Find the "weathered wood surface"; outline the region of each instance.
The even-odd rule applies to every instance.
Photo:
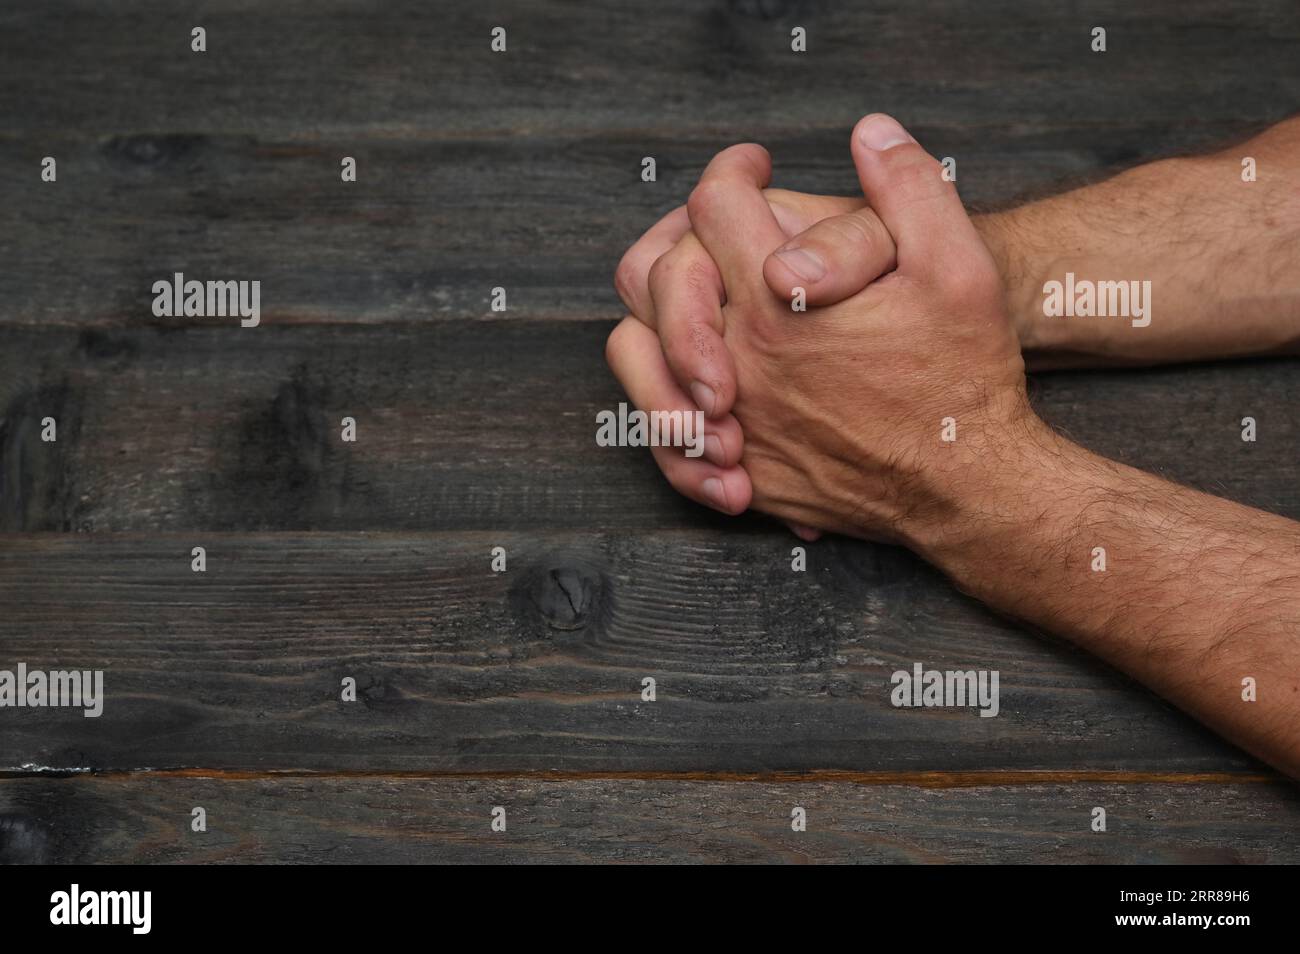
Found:
[[[416,327],[196,328],[181,330],[0,330],[0,530],[409,530],[566,528],[585,529],[728,526],[670,491],[644,449],[595,446],[595,413],[626,399],[603,363],[603,345],[611,324],[450,322]],[[1043,417],[1103,454],[1284,515],[1300,518],[1300,488],[1294,473],[1300,438],[1298,361],[1281,360],[1170,369],[1043,375],[1031,389]],[[1242,416],[1256,417],[1260,436],[1254,444],[1240,441]],[[58,420],[58,442],[42,442],[40,420],[48,415]],[[357,419],[357,443],[341,441],[342,417]]]
[[[96,719],[67,708],[7,709],[0,744],[0,770],[136,769],[199,766],[225,769],[682,771],[1082,769],[1181,772],[1255,769],[1249,760],[1152,695],[1070,648],[1020,631],[958,594],[903,551],[829,539],[810,547],[808,571],[792,573],[787,535],[659,531],[633,534],[480,532],[437,535],[9,535],[0,549],[0,659],[25,661],[31,669],[104,670],[104,712]],[[982,719],[976,709],[897,709],[890,703],[890,675],[918,663],[941,670],[998,669],[1001,713]],[[192,572],[189,551],[196,544],[207,548],[207,573]],[[489,571],[492,547],[507,550],[507,572]],[[356,679],[358,701],[341,701],[343,677]],[[656,679],[656,701],[641,701],[642,679]]]
[[[731,140],[700,132],[665,140],[657,131],[641,139],[613,136],[399,140],[343,137],[302,141],[240,136],[140,134],[96,138],[43,136],[41,149],[59,160],[60,180],[53,186],[37,181],[30,139],[0,139],[0,178],[23,185],[0,211],[0,249],[13,267],[0,272],[1,324],[117,326],[190,323],[152,316],[152,283],[180,271],[190,278],[260,280],[264,324],[419,322],[484,317],[499,320],[585,320],[614,318],[623,311],[611,283],[622,252],[658,217],[683,202],[711,156]],[[995,203],[1111,166],[1119,156],[1149,154],[1154,140],[1150,126],[1130,123],[1063,147],[1061,131],[1014,127],[991,138],[983,131],[934,127],[915,130],[933,150],[959,158],[962,193],[972,203]],[[846,146],[852,118],[838,126],[762,137],[777,163],[776,185],[829,195],[859,192]],[[359,181],[340,183],[338,166],[343,155],[358,159]],[[656,157],[658,182],[640,182],[641,157]],[[491,288],[506,288],[508,311],[490,311]],[[70,264],[79,280],[67,281]]]
[[[134,777],[0,779],[0,862],[91,863],[490,863],[533,862],[1030,863],[1211,864],[1300,862],[1300,795],[1286,785],[1229,781],[1152,784],[1094,779],[1003,786],[987,778],[970,787],[839,782],[685,781],[662,779],[407,778],[387,776],[312,778],[183,778]],[[191,810],[198,805],[207,810],[207,832],[190,831]],[[490,831],[491,811],[496,805],[506,808],[506,832]],[[797,805],[807,810],[807,831],[791,831],[791,810]],[[1107,832],[1091,831],[1092,808],[1106,808]]]
[[[673,1],[638,7],[621,1],[498,4],[297,0],[272,4],[224,0],[183,16],[164,2],[26,4],[0,14],[0,180],[7,184],[0,210],[0,323],[148,324],[151,282],[181,269],[193,277],[261,279],[267,322],[420,321],[485,315],[491,287],[508,288],[512,318],[607,318],[619,308],[609,280],[620,253],[658,215],[682,201],[712,153],[747,138],[768,144],[777,159],[778,184],[813,191],[855,193],[846,140],[854,119],[871,110],[896,111],[933,151],[959,160],[959,183],[968,201],[999,201],[1173,150],[1204,147],[1293,112],[1300,101],[1300,8],[1291,0],[1226,6],[1218,0],[1176,0],[1154,6],[1115,0],[1088,5],[920,0],[859,4]],[[61,162],[57,186],[39,181],[39,159],[49,154]],[[189,52],[189,28],[202,22],[209,34],[208,53]],[[795,24],[809,30],[810,53],[792,54],[788,35]],[[489,30],[500,23],[510,31],[506,55],[489,51]],[[358,182],[338,181],[342,156],[359,160]],[[1090,52],[1090,30],[1108,28],[1108,52]],[[659,181],[640,182],[641,158],[657,158]]]
[[[339,130],[412,135],[560,131],[613,133],[708,127],[734,138],[743,130],[841,123],[876,102],[886,111],[902,104],[917,107],[917,120],[956,123],[990,119],[1027,126],[1131,120],[1192,124],[1261,115],[1300,95],[1293,54],[1300,37],[1300,15],[1288,0],[1226,6],[1216,0],[1169,0],[1136,6],[1124,0],[1102,0],[1079,6],[994,0],[975,7],[939,0],[888,0],[867,5],[778,0],[533,2],[512,0],[496,5],[416,0],[219,0],[180,14],[165,0],[124,0],[110,7],[88,2],[11,6],[2,15],[4,54],[0,108],[20,132],[140,129],[326,133]],[[489,52],[490,29],[507,26],[511,50],[499,56]],[[790,52],[790,29],[798,24],[809,30],[809,54]],[[208,29],[208,53],[191,54],[189,30],[199,24]],[[1089,51],[1093,26],[1108,28],[1108,53]]]
[[[600,355],[618,304],[609,280],[621,251],[658,215],[679,203],[716,149],[749,138],[772,148],[780,185],[824,193],[856,190],[844,143],[854,119],[871,109],[896,112],[934,152],[957,157],[966,201],[993,204],[1169,152],[1204,147],[1285,116],[1300,99],[1300,9],[1293,1],[1060,4],[918,0],[843,5],[775,0],[465,4],[339,0],[219,0],[182,14],[170,3],[8,4],[0,20],[0,666],[105,667],[109,699],[98,721],[63,710],[4,710],[0,744],[0,861],[1299,861],[1296,792],[1168,706],[1075,651],[991,617],[906,553],[839,540],[812,545],[808,574],[789,572],[790,537],[755,520],[725,521],[675,497],[643,452],[595,448],[593,414],[622,398]],[[1042,415],[1097,451],[1257,506],[1299,518],[1297,361],[1043,376],[1032,385]],[[263,281],[263,328],[191,327],[150,315],[151,284],[178,269],[193,277]],[[891,708],[887,674],[911,664],[1001,670],[1003,714]],[[51,777],[47,770],[132,769],[119,777]],[[490,805],[509,806],[509,835],[487,831]],[[510,53],[490,54],[488,31],[507,25]],[[810,54],[788,52],[793,25],[809,29]],[[209,834],[188,832],[193,805],[209,808]],[[809,832],[789,831],[791,805],[810,808]],[[510,311],[490,316],[488,290],[506,287]],[[189,548],[208,547],[209,573],[190,573]],[[209,53],[189,53],[191,26],[208,28]],[[337,440],[343,414],[358,418],[358,444]],[[494,545],[509,548],[508,574],[487,571]],[[1110,833],[1088,830],[1093,805],[1108,807]],[[358,158],[359,182],[338,181],[341,156]],[[358,678],[360,702],[338,701],[342,676]],[[1092,26],[1108,28],[1108,53],[1087,50]],[[377,773],[292,778],[283,768]],[[58,184],[39,181],[44,155],[59,159]],[[770,772],[846,770],[793,783]],[[194,778],[150,770],[185,765],[222,777]],[[38,438],[46,414],[59,419],[58,444]],[[1256,444],[1238,439],[1245,414],[1260,421]],[[659,680],[658,702],[639,701],[643,676]],[[659,181],[639,181],[644,155],[657,157]],[[518,773],[560,768],[576,775],[540,779]],[[494,779],[439,776],[488,769]]]

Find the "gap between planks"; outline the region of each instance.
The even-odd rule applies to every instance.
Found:
[[[1290,784],[1283,776],[1265,772],[1214,772],[1196,773],[1095,770],[923,771],[860,771],[826,770],[803,772],[616,771],[461,771],[316,771],[303,769],[237,770],[197,768],[110,770],[49,770],[33,769],[0,771],[0,780],[47,777],[111,780],[162,779],[211,779],[221,781],[248,781],[290,779],[350,780],[354,779],[446,781],[453,780],[507,780],[549,782],[592,781],[639,781],[761,783],[835,783],[866,786],[908,786],[931,789],[971,788],[1055,784]]]

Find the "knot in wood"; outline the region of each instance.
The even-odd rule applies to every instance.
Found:
[[[532,589],[532,601],[543,618],[551,628],[564,631],[583,629],[591,618],[599,601],[602,589],[601,580],[598,574],[584,567],[573,565],[564,565],[547,569],[538,575]]]
[[[113,137],[105,143],[104,150],[110,157],[126,164],[147,167],[158,167],[186,157],[196,150],[205,140],[202,136],[178,134],[162,134],[158,135],[138,135]]]

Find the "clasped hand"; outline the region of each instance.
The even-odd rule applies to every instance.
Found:
[[[751,144],[730,147],[711,161],[686,204],[656,225],[627,253],[616,274],[616,286],[631,312],[608,338],[607,361],[633,401],[641,409],[702,409],[707,417],[705,457],[690,460],[674,447],[654,448],[655,458],[671,485],[688,497],[732,515],[752,508],[783,520],[805,539],[825,530],[910,545],[954,529],[953,521],[1037,445],[1045,428],[1028,408],[1020,347],[1007,313],[998,270],[941,165],[891,118],[877,113],[858,122],[850,147],[866,202],[768,190],[772,164],[764,148]]]

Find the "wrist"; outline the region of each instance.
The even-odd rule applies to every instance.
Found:
[[[1077,557],[1067,542],[1079,532],[1083,515],[1115,494],[1121,479],[1117,466],[1060,436],[1028,410],[995,446],[980,447],[941,481],[942,495],[933,506],[917,508],[916,517],[906,528],[907,543],[914,551],[952,578],[961,589],[1009,612],[1023,612],[1014,582],[1042,571],[1046,560]]]
[[[1243,194],[1212,156],[1161,160],[1131,169],[1108,180],[974,219],[1003,279],[1005,303],[1028,364],[1034,369],[1117,363],[1147,363],[1262,350],[1279,335],[1242,347],[1243,334],[1235,325],[1228,335],[1220,318],[1223,303],[1232,301],[1233,278],[1238,278],[1252,314],[1259,315],[1258,277],[1243,274],[1242,262],[1275,255],[1244,256],[1240,241],[1229,246],[1236,264],[1229,268],[1222,255],[1212,252],[1233,222],[1255,222],[1276,207],[1276,200],[1262,191],[1243,193],[1267,199],[1269,206],[1243,213]],[[1073,317],[1046,314],[1047,282],[1061,283],[1058,292],[1095,283],[1143,283],[1144,324],[1134,325],[1135,315],[1095,313]],[[1151,326],[1151,293],[1158,297],[1162,317]],[[1195,250],[1193,255],[1171,253],[1174,242]],[[1269,238],[1278,249],[1287,245],[1283,236]],[[1217,301],[1217,308],[1204,309],[1206,300]],[[1213,284],[1205,287],[1205,276],[1213,275]],[[1290,322],[1272,323],[1290,329]]]

